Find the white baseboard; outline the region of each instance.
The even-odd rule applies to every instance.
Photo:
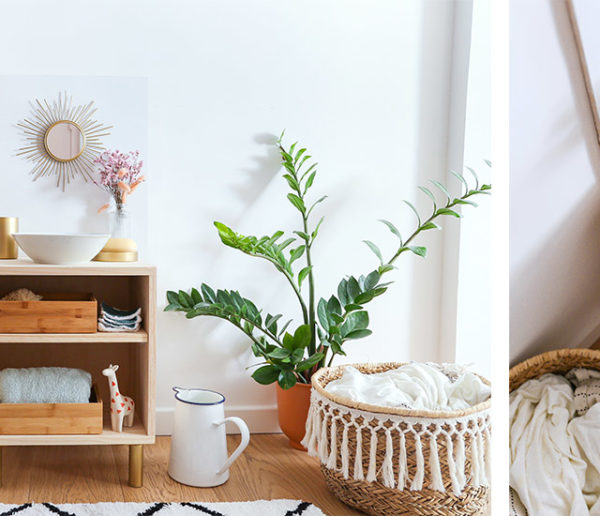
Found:
[[[234,416],[239,417],[247,423],[251,433],[280,433],[281,431],[278,423],[277,406],[251,406],[247,407],[225,406],[225,417]],[[171,435],[173,430],[174,412],[174,408],[158,408],[156,412],[156,435]],[[227,424],[227,433],[239,433],[237,427],[232,424]]]

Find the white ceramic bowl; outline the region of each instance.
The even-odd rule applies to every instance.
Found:
[[[91,261],[105,245],[111,236],[107,234],[41,234],[15,233],[13,235],[19,246],[34,262],[41,264],[71,265],[85,263]]]

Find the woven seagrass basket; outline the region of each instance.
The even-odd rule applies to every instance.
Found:
[[[542,353],[519,363],[510,369],[509,374],[509,388],[510,392],[515,390],[528,380],[533,379],[548,373],[559,374],[563,375],[573,368],[578,367],[600,370],[600,350],[595,350],[584,348],[567,348]],[[527,514],[527,512],[520,502],[515,502],[515,494],[511,488],[510,492],[511,508],[511,514]]]
[[[319,457],[323,474],[330,490],[343,502],[371,515],[467,516],[488,514],[489,492],[490,400],[462,411],[424,411],[376,406],[354,402],[327,392],[324,388],[329,382],[342,376],[345,366],[322,369],[312,376],[311,408],[307,422],[307,431],[303,442],[310,454]],[[402,363],[384,363],[380,364],[357,364],[352,366],[367,375],[401,367]]]
[[[564,374],[575,367],[580,367],[600,370],[600,350],[596,350],[584,348],[570,348],[550,351],[532,357],[516,365],[510,369],[509,376],[509,388],[511,392],[530,379],[536,378],[547,373]]]

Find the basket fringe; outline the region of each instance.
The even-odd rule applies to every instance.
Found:
[[[424,461],[421,438],[420,434],[417,432],[415,432],[415,440],[416,462],[417,468],[411,485],[410,490],[422,490],[423,486],[424,472]]]
[[[458,480],[457,475],[457,467],[453,457],[454,449],[452,439],[450,434],[446,434],[447,458],[448,466],[451,482],[452,487],[452,491],[455,496],[459,495],[461,491]]]
[[[354,480],[364,480],[364,477],[362,461],[362,427],[358,426],[356,428],[356,447],[354,467]]]
[[[386,428],[386,451],[382,468],[382,481],[385,486],[389,488],[394,488],[395,486],[393,463],[393,445],[391,433],[390,428]]]
[[[484,428],[485,448],[485,464],[486,480],[488,484],[491,480],[491,447],[490,449],[491,443],[491,438],[490,433],[488,428]]]
[[[406,442],[404,433],[400,430],[399,461],[399,466],[398,483],[397,485],[398,489],[402,490],[406,487],[407,469],[407,465]]]
[[[327,468],[336,470],[337,464],[337,437],[336,418],[332,416],[330,431],[330,439],[331,447],[329,457],[326,466]]]
[[[345,480],[348,480],[349,476],[349,463],[348,440],[349,425],[344,425],[343,432],[341,448],[341,471],[343,475]]]
[[[303,443],[312,456],[317,456],[326,468],[340,473],[346,480],[351,477],[356,481],[381,482],[385,487],[393,489],[419,491],[427,488],[444,493],[446,484],[454,495],[459,496],[469,486],[487,486],[490,478],[489,450],[490,446],[489,418],[479,415],[477,419],[467,417],[444,420],[405,417],[371,413],[334,404],[314,391]],[[369,443],[363,443],[364,437],[363,432],[370,432]],[[440,457],[440,447],[445,440],[446,452]],[[468,443],[470,470],[467,474],[467,438]],[[426,466],[424,447],[428,447],[428,462]],[[353,464],[352,476],[350,470],[351,460]],[[399,458],[395,464],[396,452]],[[355,435],[350,435],[351,428]],[[363,450],[368,445],[369,451]]]
[[[439,459],[437,443],[436,434],[432,434],[430,437],[430,456],[431,484],[431,489],[443,492],[444,488],[442,481],[442,476]]]
[[[327,463],[328,459],[328,452],[327,429],[327,413],[323,414],[320,436],[318,444],[318,453],[321,463],[323,464]]]
[[[368,470],[366,480],[370,482],[373,482],[377,480],[376,475],[376,464],[377,440],[377,430],[371,427],[370,450],[370,454]]]
[[[459,433],[457,437],[456,445],[456,474],[460,491],[462,492],[466,484],[465,467],[465,463],[466,459],[465,454],[465,437],[463,433]]]

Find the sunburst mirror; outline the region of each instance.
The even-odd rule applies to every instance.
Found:
[[[94,160],[103,150],[102,138],[108,135],[112,126],[105,126],[93,118],[96,111],[93,101],[81,105],[73,104],[72,97],[65,92],[58,95],[58,99],[51,104],[46,100],[32,102],[30,116],[17,123],[25,142],[24,146],[18,150],[17,155],[33,163],[31,173],[34,181],[44,176],[55,177],[57,186],[65,190],[66,185],[79,175],[86,181],[92,178],[91,172],[94,168]]]

